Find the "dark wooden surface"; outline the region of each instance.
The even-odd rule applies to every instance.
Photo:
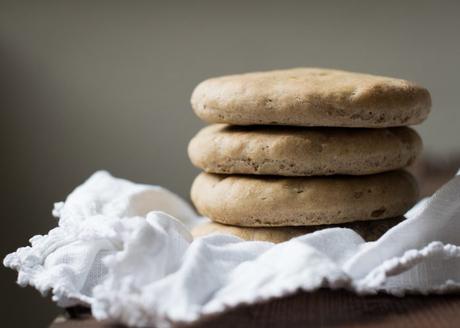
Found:
[[[428,328],[443,327],[460,327],[460,295],[428,296],[406,296],[401,298],[385,295],[380,295],[361,297],[345,291],[320,290],[314,293],[299,293],[293,296],[251,306],[242,306],[217,316],[207,318],[192,325],[177,325],[181,327],[206,328],[211,327],[411,327]],[[50,326],[53,328],[104,327],[118,327],[107,323],[96,322],[86,311],[77,310],[73,312],[74,318],[70,318],[69,315],[60,317]]]
[[[312,293],[299,293],[291,297],[274,300],[261,304],[250,306],[242,306],[217,316],[206,319],[187,327],[201,328],[216,327],[368,327],[418,327],[422,328],[451,327],[460,328],[460,295],[434,296],[408,296],[401,298],[384,295],[361,297],[345,291],[322,290]],[[436,156],[416,162],[410,169],[416,176],[420,184],[421,196],[429,196],[452,177],[460,165],[460,156],[450,157],[443,160]],[[88,310],[74,308],[72,312],[73,318],[68,315],[58,317],[51,327],[56,328],[99,327],[118,327],[107,323],[96,322],[90,315]]]

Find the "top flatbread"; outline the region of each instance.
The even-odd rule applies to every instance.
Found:
[[[291,69],[233,75],[209,79],[199,84],[194,90],[191,100],[192,106],[197,115],[206,122],[215,123],[225,123],[239,125],[266,124],[304,126],[329,126],[352,127],[387,127],[419,124],[428,116],[431,106],[431,98],[427,89],[405,80],[343,71],[315,68],[296,68]]]

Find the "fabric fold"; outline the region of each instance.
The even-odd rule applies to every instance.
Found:
[[[97,319],[106,319],[134,326],[152,326],[168,327],[174,322],[190,322],[244,303],[251,304],[272,298],[290,295],[298,290],[311,291],[321,287],[346,288],[361,294],[375,293],[379,291],[400,295],[407,293],[443,293],[460,291],[460,177],[456,177],[428,199],[421,202],[406,214],[408,219],[389,230],[378,241],[366,243],[354,230],[340,228],[331,228],[301,236],[279,244],[265,242],[245,241],[233,236],[218,234],[193,239],[189,230],[201,219],[187,203],[175,194],[160,187],[134,183],[113,177],[107,172],[101,171],[96,173],[69,195],[65,202],[56,203],[53,214],[59,218],[58,225],[46,235],[30,238],[30,246],[20,248],[4,258],[4,265],[18,271],[18,283],[23,286],[31,285],[43,294],[51,292],[54,301],[65,307],[79,304],[88,305]]]

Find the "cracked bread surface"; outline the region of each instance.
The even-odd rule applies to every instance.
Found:
[[[190,141],[188,149],[189,157],[194,165],[210,173],[297,176],[313,176],[341,174],[354,175],[368,175],[402,168],[411,164],[420,153],[422,149],[422,142],[420,137],[413,129],[406,127],[375,129],[321,128],[274,126],[235,126],[223,124],[215,124],[204,128]]]
[[[198,212],[216,222],[239,226],[304,226],[330,224],[337,224],[356,221],[369,221],[401,216],[417,202],[418,190],[416,182],[411,174],[402,170],[398,170],[378,174],[363,176],[296,177],[257,176],[241,175],[222,175],[206,173],[201,173],[193,183],[191,191],[191,198]]]
[[[431,106],[431,97],[428,90],[410,81],[394,78],[329,69],[315,68],[294,68],[288,69],[232,75],[208,79],[200,83],[192,93],[191,104],[198,117],[209,123],[225,123],[237,125],[286,125],[299,126],[382,127],[403,126],[419,124],[428,116]]]

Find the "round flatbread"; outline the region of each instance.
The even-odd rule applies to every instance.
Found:
[[[368,175],[402,168],[412,163],[422,150],[422,140],[414,130],[406,127],[379,129],[317,128],[269,126],[234,126],[222,124],[216,124],[203,128],[191,141],[188,148],[189,156],[193,164],[209,173],[236,174],[276,175],[291,176],[320,176],[337,174],[358,175]]]
[[[233,75],[209,79],[199,84],[192,94],[191,103],[196,114],[207,123],[225,123],[239,125],[252,125],[256,124],[271,125],[363,127],[387,127],[419,124],[428,116],[431,106],[431,98],[427,89],[405,80],[336,70],[313,68],[297,68],[291,69]]]
[[[292,238],[300,236],[309,233],[329,228],[339,227],[352,229],[360,235],[365,241],[372,241],[376,240],[388,230],[392,227],[404,220],[404,217],[399,217],[380,220],[376,220],[367,222],[360,221],[336,225],[328,225],[301,227],[242,227],[226,225],[214,222],[207,222],[199,225],[192,229],[192,234],[195,238],[218,233],[233,235],[248,241],[266,241],[276,243],[284,242]]]
[[[402,216],[417,201],[418,191],[416,181],[409,173],[400,170],[365,176],[296,177],[291,177],[224,175],[201,173],[195,180],[192,186],[191,197],[194,204],[200,213],[214,221],[226,224],[242,226],[300,226],[334,224],[356,221],[374,220]]]

